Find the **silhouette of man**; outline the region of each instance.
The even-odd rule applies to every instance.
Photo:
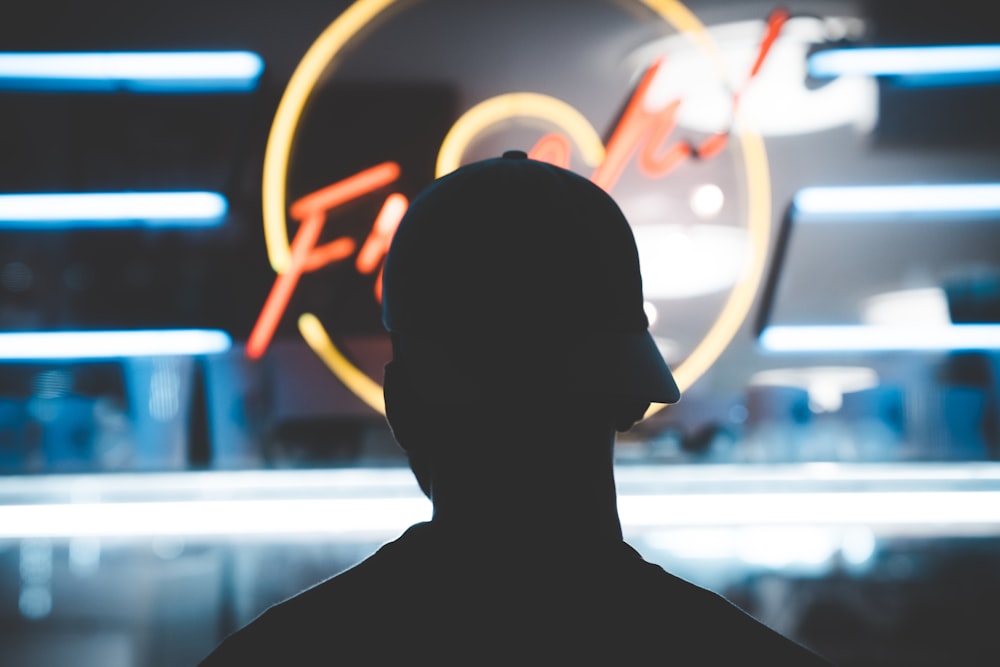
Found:
[[[684,581],[647,562],[622,540],[613,474],[614,435],[640,420],[651,402],[672,403],[679,399],[678,389],[647,328],[636,247],[629,225],[610,196],[582,177],[510,150],[503,157],[470,164],[434,182],[413,201],[393,240],[384,268],[383,315],[392,339],[393,360],[385,368],[384,389],[388,421],[434,511],[431,521],[413,526],[362,563],[274,607],[228,639],[203,663],[207,667],[226,665],[440,664],[555,665],[630,664],[811,666],[827,662],[771,630],[715,594]]]

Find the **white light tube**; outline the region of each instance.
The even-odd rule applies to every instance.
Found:
[[[178,356],[215,354],[227,351],[231,346],[231,339],[225,332],[217,330],[180,329],[176,330],[94,331],[40,332],[0,333],[0,361],[38,360],[57,360],[114,359],[150,356]]]
[[[919,327],[876,325],[786,325],[765,327],[758,340],[764,350],[772,352],[854,352],[909,351],[991,350],[1000,349],[1000,325],[984,324],[959,324],[961,325]]]
[[[430,518],[429,500],[417,498],[360,498],[356,499],[304,499],[162,502],[95,503],[0,506],[0,538],[64,537],[199,536],[216,536],[307,535],[364,532],[379,533],[401,531],[410,525]]]
[[[174,227],[191,226],[202,227],[217,226],[223,222],[228,209],[227,199],[216,192],[188,192],[59,193],[55,194],[0,194],[0,228],[50,229],[145,226],[156,227]]]
[[[1000,45],[938,45],[940,46],[851,48],[820,51],[811,55],[808,60],[809,75],[822,78],[849,75],[876,76],[932,76],[977,74],[982,75],[1000,75]]]
[[[623,523],[631,528],[660,526],[835,525],[897,526],[992,525],[1000,532],[1000,491],[954,492],[873,492],[694,494],[627,496],[619,498],[619,510]]]
[[[71,90],[106,91],[126,90],[136,92],[237,92],[253,90],[257,85],[263,69],[263,61],[256,53],[243,51],[194,51],[190,52],[109,52],[71,53],[0,53],[0,89]]]
[[[197,499],[207,494],[216,499],[265,497],[274,498],[335,497],[341,498],[422,496],[408,467],[327,469],[154,472],[0,476],[0,504],[21,502],[28,498],[53,500],[66,498],[140,501]],[[903,484],[912,490],[914,485],[925,491],[959,491],[968,483],[1000,490],[1000,463],[979,461],[954,463],[912,463],[860,464],[825,462],[745,466],[740,464],[686,465],[665,466],[629,464],[616,466],[615,475],[619,489],[624,495],[640,495],[639,489],[663,490],[678,486],[736,490],[764,485],[771,491],[799,490],[803,484],[813,490],[835,490],[840,484],[854,490],[878,490]]]
[[[977,184],[822,187],[811,187],[800,190],[794,195],[794,207],[799,214],[821,216],[861,216],[866,215],[972,213],[1000,213],[1000,184],[994,183]]]
[[[30,504],[0,506],[0,539],[95,537],[204,536],[277,536],[349,533],[393,533],[430,518],[430,502],[420,497],[241,500],[213,500],[149,502]],[[867,526],[889,528],[931,527],[937,531],[1000,530],[1000,491],[938,492],[872,492],[786,493],[687,493],[620,496],[618,504],[624,530],[631,531],[653,528],[731,526]]]

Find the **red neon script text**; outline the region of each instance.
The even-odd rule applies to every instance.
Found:
[[[352,239],[340,238],[317,247],[329,211],[393,183],[399,178],[400,170],[396,163],[386,162],[358,173],[297,200],[290,209],[291,216],[300,222],[300,227],[291,244],[289,265],[278,275],[244,349],[250,359],[259,359],[269,346],[279,322],[303,273],[316,270],[333,262],[344,259],[353,253],[356,245]],[[390,197],[383,206],[379,219],[359,255],[357,269],[365,273],[372,272],[388,248],[388,243],[406,208],[405,198],[398,194],[404,201],[401,206],[398,198]]]
[[[395,162],[384,162],[308,195],[291,204],[290,215],[300,226],[291,244],[289,265],[277,277],[246,345],[246,355],[258,360],[266,351],[302,275],[349,258],[357,249],[357,243],[347,236],[317,246],[329,213],[349,202],[370,194],[399,180],[400,168]],[[637,155],[637,167],[646,178],[663,178],[689,158],[709,159],[717,155],[727,146],[729,131],[715,133],[696,146],[684,140],[667,145],[675,129],[681,100],[673,100],[654,112],[644,106],[650,88],[666,61],[661,58],[647,69],[629,100],[617,125],[611,133],[604,159],[590,177],[593,182],[609,192],[614,188],[629,162]],[[371,274],[378,270],[375,286],[375,298],[381,302],[382,264],[391,240],[408,206],[408,200],[402,194],[394,193],[386,198],[370,233],[358,252],[354,267],[362,274]],[[734,111],[747,86],[756,77],[789,15],[785,9],[776,9],[767,19],[765,32],[752,68],[742,86],[732,95]],[[570,166],[571,146],[569,139],[557,132],[542,137],[529,152],[530,157],[566,168]]]

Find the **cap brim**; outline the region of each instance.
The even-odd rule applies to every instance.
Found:
[[[574,374],[574,385],[582,390],[601,391],[644,399],[654,403],[673,404],[680,399],[680,391],[668,366],[650,333],[644,331],[633,333],[615,333],[589,336],[576,345],[576,357],[571,367]]]

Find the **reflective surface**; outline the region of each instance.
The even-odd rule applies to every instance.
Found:
[[[191,665],[225,635],[274,603],[359,561],[413,522],[427,518],[429,508],[406,469],[72,476],[4,479],[0,547],[1,657],[5,664],[57,665],[72,657],[73,665]],[[626,537],[647,559],[678,575],[724,594],[768,624],[846,665],[985,665],[991,662],[988,627],[995,621],[990,602],[1000,591],[1000,577],[995,566],[1000,553],[1000,469],[996,464],[868,466],[618,466],[620,506]],[[45,508],[48,513],[19,524],[19,512]]]

